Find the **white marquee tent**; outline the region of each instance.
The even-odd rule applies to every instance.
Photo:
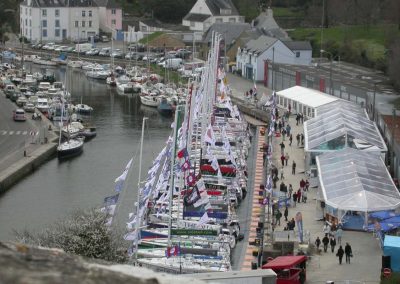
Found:
[[[344,150],[330,153],[326,153],[317,157],[317,165],[319,173],[319,179],[323,197],[326,204],[336,209],[344,211],[356,211],[367,212],[397,209],[400,205],[400,194],[393,181],[381,157],[374,153],[370,153],[348,148]]]
[[[315,116],[316,108],[335,101],[340,99],[316,90],[307,88],[300,86],[295,86],[290,88],[280,91],[276,93],[277,97],[277,103],[280,108],[288,109],[288,106],[291,105],[292,111],[294,113],[303,113],[305,117],[311,118]]]

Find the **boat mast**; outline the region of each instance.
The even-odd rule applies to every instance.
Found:
[[[140,150],[139,165],[138,184],[137,189],[138,187],[138,192],[136,217],[136,221],[135,225],[136,229],[136,234],[135,253],[135,259],[137,260],[138,245],[139,241],[138,239],[139,235],[139,231],[141,223],[140,216],[140,195],[141,187],[140,189],[141,177],[142,162],[143,148],[144,132],[145,126],[145,122],[148,118],[147,117],[143,117],[142,126],[141,141]]]
[[[171,238],[172,218],[173,196],[174,192],[174,180],[175,176],[174,174],[175,164],[176,152],[176,148],[178,129],[178,124],[180,124],[180,121],[181,105],[178,105],[175,113],[174,126],[174,132],[172,150],[170,176],[170,183],[169,188],[170,192],[169,199],[169,211],[168,232],[168,247],[171,247]]]

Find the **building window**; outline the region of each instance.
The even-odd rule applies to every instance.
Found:
[[[111,12],[114,16],[116,13],[116,9],[112,9]]]
[[[29,14],[28,13],[28,9],[26,7],[25,9],[25,15]]]
[[[86,11],[83,10],[82,13],[82,17],[85,17],[86,15]]]
[[[88,26],[91,27],[92,27],[92,21],[88,21]]]
[[[79,25],[78,21],[75,21],[75,27],[79,27]]]
[[[191,27],[195,27],[195,22],[193,21],[191,21],[190,24]]]
[[[146,32],[147,32],[147,26],[142,25],[144,26],[141,27],[141,31]]]
[[[300,57],[300,51],[298,51],[297,50],[296,55],[297,58]]]
[[[29,10],[29,14],[31,17],[31,12],[32,12],[30,8]]]
[[[116,20],[114,19],[111,21],[112,25],[116,25]]]
[[[58,17],[60,16],[60,12],[59,9],[56,9],[55,12],[55,16]]]
[[[218,23],[222,23],[223,21],[223,19],[221,18],[216,18],[216,21],[214,22]]]
[[[42,16],[46,17],[47,15],[47,11],[48,10],[44,9],[42,11]]]
[[[47,20],[42,20],[42,27],[47,27]]]
[[[85,21],[82,21],[82,27],[85,27]]]
[[[229,18],[229,22],[231,23],[235,23],[236,22],[236,18]]]
[[[42,35],[43,37],[47,37],[47,29],[43,29],[42,31]]]
[[[55,21],[55,27],[60,27],[60,22],[57,18]]]
[[[29,21],[29,25],[31,28],[32,24],[32,21],[30,19]]]
[[[28,21],[29,20],[25,19],[25,26],[28,26]]]
[[[60,37],[60,29],[55,29],[55,37]]]
[[[88,16],[91,17],[92,17],[92,11],[90,9],[88,12]]]

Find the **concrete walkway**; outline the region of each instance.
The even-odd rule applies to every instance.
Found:
[[[361,281],[356,283],[379,283],[380,279],[381,257],[382,253],[378,242],[370,233],[360,232],[344,231],[342,242],[343,246],[348,241],[352,247],[353,253],[352,263],[339,265],[338,260],[336,256],[337,246],[334,253],[329,252],[313,256],[307,268],[307,283],[325,283],[329,280],[335,281],[335,283],[342,283],[346,280]],[[296,135],[303,132],[303,124],[297,126],[294,116],[289,117],[289,123],[292,129],[293,139],[292,147],[286,137],[285,150],[289,155],[289,159],[288,166],[284,166],[284,173],[285,177],[284,181],[286,185],[292,184],[294,190],[298,190],[300,180],[306,178],[304,171],[304,151],[301,146],[297,146]],[[323,225],[323,221],[316,221],[316,188],[309,188],[307,203],[298,203],[296,207],[289,209],[289,219],[293,218],[297,212],[301,212],[303,217],[304,232],[310,231],[311,243],[314,243],[316,236],[323,237],[322,231]],[[254,86],[252,82],[237,76],[230,74],[228,76],[228,82],[233,92],[232,96],[243,98],[245,92]],[[273,137],[273,164],[277,165],[279,169],[281,164],[280,157],[280,146],[282,138]],[[273,93],[260,84],[257,84],[257,89],[259,94],[263,92],[267,94]],[[294,159],[297,165],[295,175],[291,175],[291,166]],[[281,222],[281,226],[276,227],[276,231],[282,230],[286,222]],[[255,189],[259,186],[256,181],[254,184]],[[280,181],[277,182],[279,187]],[[283,110],[279,112],[282,114]]]

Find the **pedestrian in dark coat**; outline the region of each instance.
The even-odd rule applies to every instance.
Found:
[[[285,162],[285,156],[282,154],[280,158],[281,160],[282,168],[284,166]]]
[[[294,175],[296,171],[296,165],[295,161],[293,161],[292,166],[292,174]]]
[[[341,266],[342,262],[342,260],[344,253],[344,251],[341,245],[338,250],[336,255],[339,259],[339,263]]]
[[[350,259],[353,255],[352,254],[352,249],[350,245],[348,244],[350,243],[346,243],[345,249],[344,252],[345,250],[346,259],[346,263],[349,263],[350,265]]]
[[[331,250],[333,254],[336,244],[336,239],[333,237],[331,237],[330,242]]]
[[[263,166],[265,166],[267,154],[264,152],[263,155]]]
[[[325,252],[327,252],[328,247],[329,243],[329,239],[327,234],[325,234],[324,238],[322,240],[324,251]]]
[[[294,207],[296,207],[297,198],[297,194],[295,191],[292,196],[293,197]]]
[[[281,148],[281,155],[284,155],[285,144],[282,142],[279,144]]]
[[[318,236],[316,240],[315,239],[315,244],[318,250],[319,250],[319,249],[321,242],[320,238]]]
[[[305,188],[308,192],[309,187],[309,183],[308,179],[306,179],[305,184]]]
[[[300,142],[300,134],[297,134],[296,137],[297,142],[297,146],[299,146]]]
[[[287,222],[288,221],[287,216],[288,218],[288,208],[286,205],[284,213],[285,221]]]
[[[301,189],[304,189],[305,185],[305,181],[302,179],[301,178],[300,184],[299,184]]]
[[[285,156],[284,155],[285,161],[285,166],[287,166],[288,165],[289,155],[287,152]]]
[[[292,134],[290,134],[289,139],[289,146],[291,146],[293,138]]]
[[[301,196],[302,192],[301,194],[301,189],[298,189],[297,194],[297,202],[300,203],[301,201]]]

